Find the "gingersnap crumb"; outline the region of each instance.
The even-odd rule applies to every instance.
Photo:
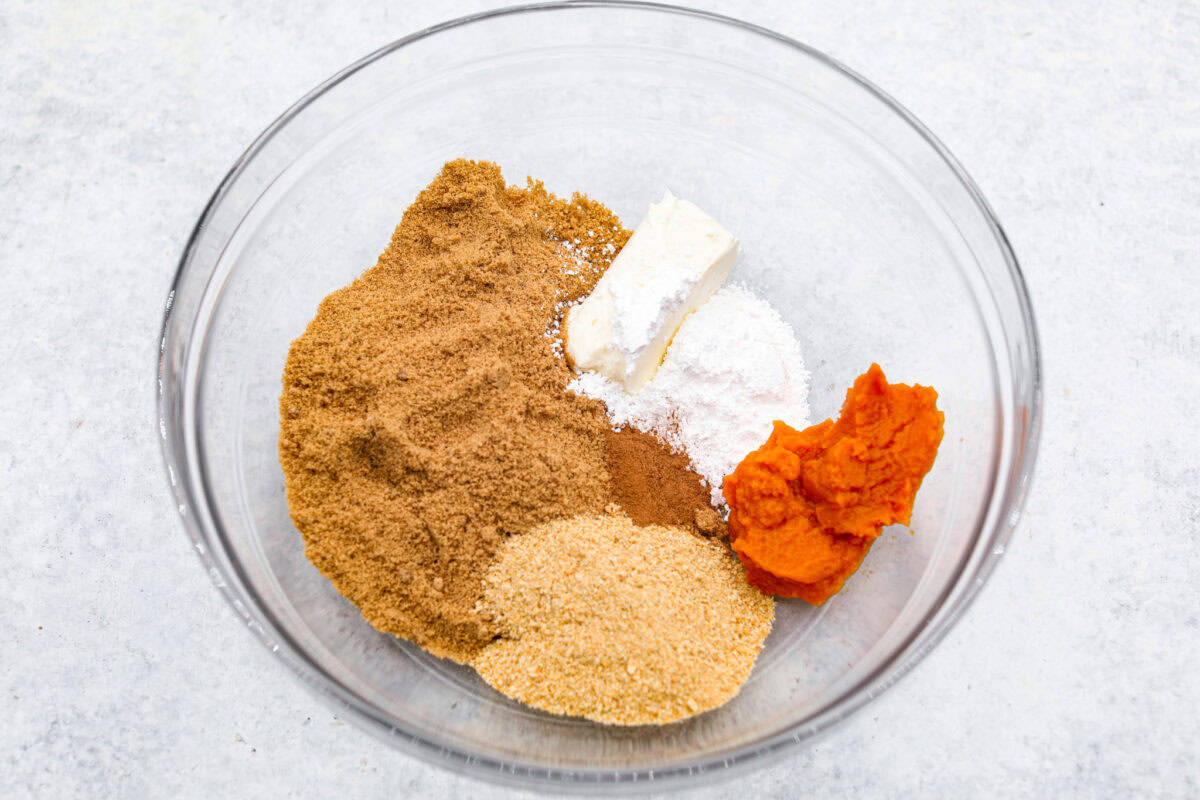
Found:
[[[588,515],[552,521],[504,542],[486,575],[484,607],[495,617],[500,635],[470,662],[485,680],[506,695],[546,711],[620,725],[663,724],[713,709],[733,698],[747,678],[774,620],[774,601],[748,584],[744,570],[728,548],[675,527],[635,525],[626,515]]]

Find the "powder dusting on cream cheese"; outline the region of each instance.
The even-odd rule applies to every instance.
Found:
[[[567,356],[577,369],[595,371],[623,384],[627,391],[638,391],[653,377],[671,337],[686,316],[711,297],[724,281],[738,255],[738,241],[714,219],[691,202],[675,197],[668,192],[660,203],[654,204],[588,297],[568,311],[565,322]]]
[[[721,482],[749,452],[757,448],[769,435],[774,420],[783,419],[800,428],[808,424],[808,372],[792,329],[767,302],[742,285],[730,284],[717,291],[709,300],[685,318],[668,347],[664,360],[653,378],[639,392],[628,394],[621,384],[594,372],[583,372],[570,382],[567,389],[603,401],[614,427],[628,426],[657,435],[675,448],[687,451],[694,469],[709,483],[715,505],[723,505]]]

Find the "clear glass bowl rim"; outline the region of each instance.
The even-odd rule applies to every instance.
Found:
[[[1005,232],[978,187],[946,147],[907,110],[874,84],[820,51],[774,31],[724,15],[679,6],[635,0],[566,0],[504,7],[446,21],[394,41],[355,62],[310,91],[269,125],[234,163],[206,205],[185,246],[166,301],[157,359],[157,421],[166,471],[184,527],[215,585],[265,646],[280,657],[312,691],[361,726],[404,751],[459,773],[527,789],[563,791],[665,789],[671,784],[736,775],[815,737],[855,712],[906,674],[940,641],[974,599],[1002,555],[1019,520],[1034,468],[1042,413],[1041,348],[1026,283]],[[225,557],[225,535],[209,517],[195,513],[198,505],[209,500],[192,492],[190,474],[195,468],[198,437],[172,403],[171,388],[187,377],[172,367],[167,355],[172,336],[173,301],[194,261],[197,243],[228,190],[264,146],[305,107],[351,75],[392,52],[443,31],[499,17],[585,7],[614,7],[674,14],[737,28],[787,45],[852,79],[910,125],[942,158],[968,192],[988,224],[1005,259],[1020,309],[1025,349],[1020,354],[1027,381],[1016,387],[1016,405],[1029,411],[1011,424],[1012,463],[999,475],[989,506],[1001,503],[990,529],[977,529],[974,544],[934,615],[878,668],[817,713],[769,739],[742,747],[727,755],[660,769],[617,771],[558,770],[485,758],[436,740],[391,717],[338,683],[296,646],[263,605],[235,562]],[[1003,487],[1004,494],[997,499],[996,487]]]

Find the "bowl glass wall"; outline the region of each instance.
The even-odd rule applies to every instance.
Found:
[[[1036,338],[1019,271],[998,225],[964,173],[922,127],[876,89],[821,55],[763,30],[711,16],[658,7],[586,4],[495,13],[426,31],[374,54],[312,92],[257,140],[215,194],[185,253],[168,306],[160,364],[160,423],[172,489],[190,535],[213,575],[250,626],[311,685],[368,727],[427,757],[495,779],[531,785],[641,787],[746,765],[815,734],[888,686],[934,644],[984,579],[1015,523],[1032,459],[1039,408]],[[876,360],[892,380],[936,386],[947,423],[939,456],[918,497],[911,527],[887,530],[844,591],[821,608],[784,600],[762,657],[738,698],[718,710],[663,728],[615,728],[541,714],[500,696],[470,671],[372,629],[305,558],[301,538],[289,519],[276,448],[280,379],[289,343],[302,332],[323,297],[373,265],[408,204],[446,160],[464,156],[497,161],[511,183],[533,176],[561,195],[580,190],[612,207],[631,228],[666,189],[699,204],[742,240],[743,256],[732,276],[766,297],[795,328],[811,370],[813,421],[836,414],[849,383]]]

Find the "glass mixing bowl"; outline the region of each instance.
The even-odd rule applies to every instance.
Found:
[[[189,535],[213,578],[258,637],[313,689],[363,726],[422,758],[493,780],[559,791],[668,785],[745,768],[805,741],[880,694],[935,645],[982,585],[1014,528],[1029,479],[1040,416],[1038,345],[1030,305],[1015,258],[989,208],[960,166],[920,123],[871,84],[818,52],[773,32],[722,17],[667,6],[621,2],[548,4],[492,12],[440,25],[391,44],[341,72],[294,105],[254,142],[222,182],[195,228],[168,297],[159,364],[159,423],[172,494]],[[936,386],[947,423],[939,455],[918,496],[911,528],[887,531],[843,592],[819,609],[797,601],[779,602],[775,629],[747,685],[726,707],[665,727],[616,728],[538,713],[500,696],[468,670],[372,629],[305,559],[301,538],[290,522],[276,452],[280,379],[290,341],[301,333],[322,298],[374,264],[408,204],[445,161],[462,156],[497,161],[511,183],[533,175],[557,193],[588,192],[633,225],[666,188],[704,208],[742,240],[744,255],[732,275],[767,298],[795,328],[812,372],[813,421],[836,414],[848,385],[875,360],[892,380]]]

